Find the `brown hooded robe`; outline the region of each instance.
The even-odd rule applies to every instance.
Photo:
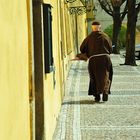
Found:
[[[94,31],[96,32],[92,32],[83,42],[80,47],[80,50],[82,54],[86,54],[89,59],[88,68],[90,79],[88,95],[92,95],[95,96],[102,93],[109,94],[112,80],[113,72],[112,63],[109,55],[112,51],[112,45],[110,39],[107,35],[102,32],[98,31]]]

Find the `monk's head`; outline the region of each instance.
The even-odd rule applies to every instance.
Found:
[[[101,30],[101,26],[100,22],[96,21],[95,20],[92,24],[92,29],[93,33],[95,31],[100,31]]]

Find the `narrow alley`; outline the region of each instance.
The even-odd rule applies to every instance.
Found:
[[[140,140],[140,62],[136,61],[138,66],[119,65],[124,63],[124,59],[123,56],[117,55],[112,55],[111,57],[113,64],[114,73],[112,85],[111,90],[111,95],[109,95],[109,100],[106,102],[102,102],[96,103],[93,97],[87,95],[89,77],[88,76],[87,66],[87,62],[81,61],[73,61],[67,80],[65,96],[62,105],[61,111],[58,119],[57,126],[55,131],[53,140]]]

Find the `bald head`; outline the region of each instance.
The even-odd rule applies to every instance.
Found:
[[[101,30],[101,26],[100,22],[96,21],[95,20],[92,24],[92,31],[100,31]]]

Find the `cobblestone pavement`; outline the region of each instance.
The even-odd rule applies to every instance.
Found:
[[[93,97],[87,95],[88,85],[89,80],[87,68],[87,62],[79,61],[74,61],[71,67],[67,80],[66,88],[66,92],[58,120],[56,129],[55,131],[53,140],[140,140],[140,63],[137,62],[138,66],[133,66],[119,65],[124,63],[124,58],[117,55],[112,55],[111,58],[113,63],[114,75],[111,90],[111,95],[109,95],[109,101],[105,102],[96,103]]]

